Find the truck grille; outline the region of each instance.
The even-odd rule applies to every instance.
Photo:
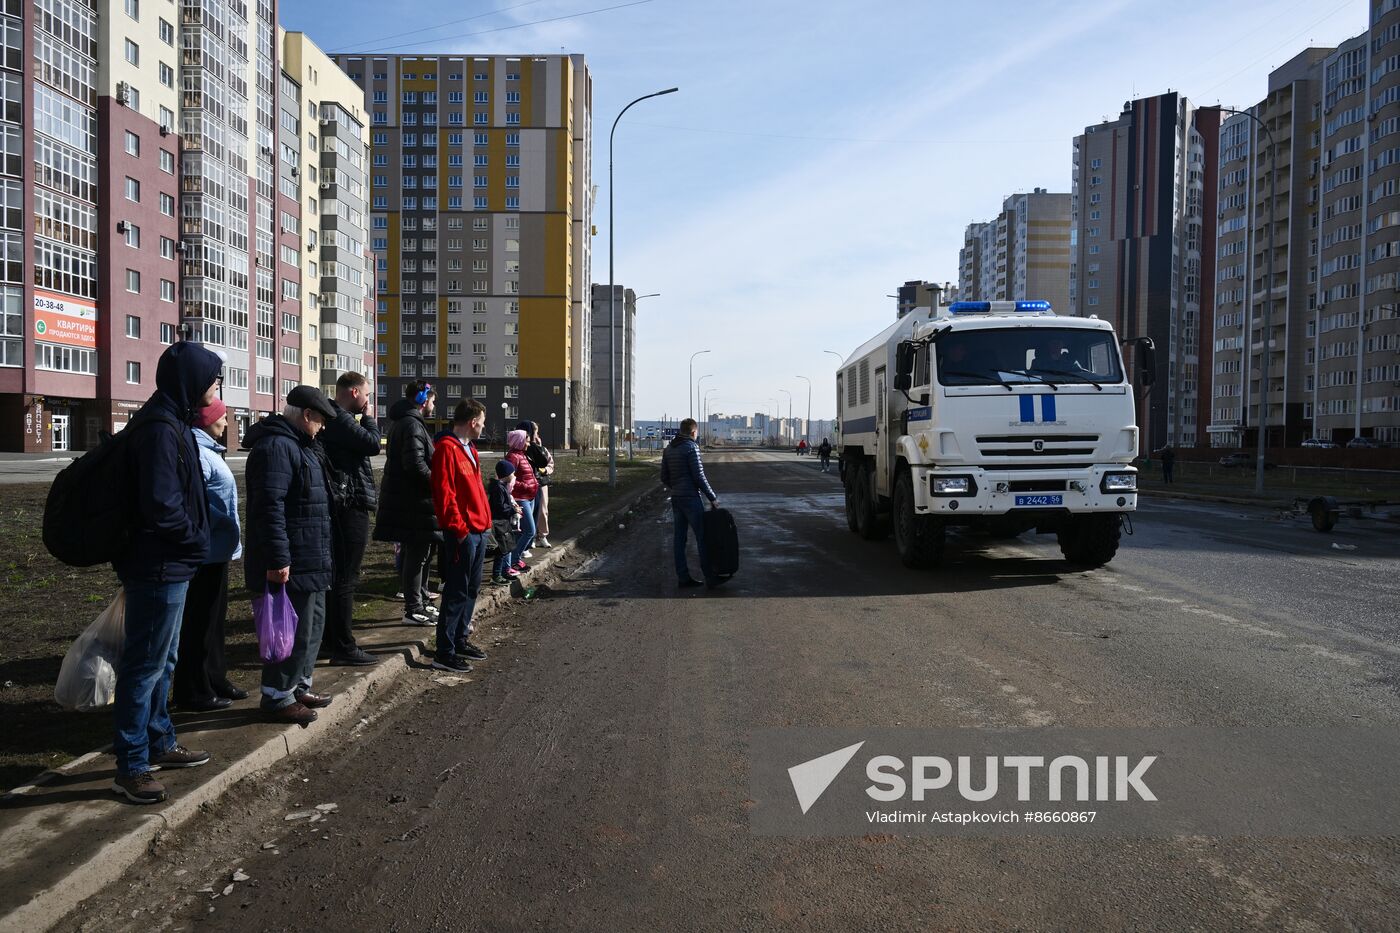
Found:
[[[976,437],[979,453],[985,458],[1029,458],[1079,456],[1092,456],[1100,439],[1100,435],[1070,434],[1023,435],[982,435]],[[1038,440],[1041,449],[1035,449]]]

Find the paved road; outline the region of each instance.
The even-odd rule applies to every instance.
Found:
[[[655,509],[545,601],[524,605],[501,623],[493,657],[465,686],[429,688],[365,727],[356,737],[215,813],[196,840],[165,854],[97,915],[112,918],[146,907],[129,928],[146,929],[151,915],[212,930],[379,929],[927,929],[931,928],[1394,929],[1400,896],[1400,840],[1186,838],[1091,841],[1069,838],[759,838],[749,833],[748,731],[775,725],[947,727],[1399,724],[1400,532],[1350,524],[1327,536],[1256,511],[1178,502],[1147,501],[1117,560],[1104,570],[1073,572],[1050,539],[969,540],[951,549],[945,570],[921,574],[899,567],[891,542],[865,543],[845,531],[837,480],[806,460],[751,454],[709,467],[713,481],[746,530],[743,572],[722,591],[679,597],[672,583],[666,517]],[[341,810],[317,828],[297,831],[280,819],[288,807],[338,801]],[[241,866],[255,879],[221,901],[193,890]],[[276,858],[259,846],[279,839]]]

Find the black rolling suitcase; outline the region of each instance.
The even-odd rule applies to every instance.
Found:
[[[711,508],[704,512],[703,523],[709,572],[712,576],[724,579],[732,577],[738,571],[739,545],[736,526],[731,511],[723,508]]]

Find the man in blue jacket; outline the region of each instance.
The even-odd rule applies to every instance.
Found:
[[[164,351],[156,366],[156,391],[125,428],[137,433],[128,446],[136,522],[129,551],[113,564],[125,590],[125,646],[118,670],[114,701],[116,776],[111,789],[135,803],[156,803],[166,799],[165,789],[151,774],[152,765],[163,769],[199,766],[210,760],[207,752],[188,750],[179,745],[166,706],[178,648],[178,631],[189,583],[209,553],[209,521],[206,490],[197,447],[189,429],[197,413],[217,396],[222,359],[196,342],[178,342]],[[123,494],[109,489],[94,494]]]
[[[704,510],[701,496],[707,497],[713,509],[720,502],[705,475],[697,441],[698,422],[688,418],[680,422],[678,433],[664,452],[660,476],[662,484],[669,488],[673,512],[675,565],[679,588],[689,588],[704,585],[689,574],[686,556],[687,528],[692,529],[695,535],[701,568],[709,586],[718,586],[722,582],[710,573],[703,528]]]
[[[256,594],[283,585],[298,619],[291,655],[283,661],[263,665],[261,708],[269,721],[307,726],[317,718],[316,709],[330,705],[330,696],[313,693],[309,688],[326,621],[326,595],[332,584],[332,489],[325,454],[315,437],[336,414],[319,388],[301,385],[289,392],[283,414],[265,418],[249,430],[246,441],[251,448],[246,467],[247,505],[247,534],[244,558],[246,588]]]

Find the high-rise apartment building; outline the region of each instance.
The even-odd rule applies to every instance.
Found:
[[[486,404],[491,423],[558,414],[565,438],[589,439],[592,412],[578,409],[584,365],[580,340],[591,312],[591,84],[583,56],[388,56],[345,54],[333,58],[363,90],[371,134],[370,197],[371,247],[375,256],[375,331],[381,415],[412,379],[424,378],[438,385],[440,409],[468,396]]]
[[[964,246],[960,253],[959,296],[965,300],[1049,300],[1057,312],[1071,313],[1069,301],[1071,207],[1069,194],[1048,192],[1040,187],[1031,192],[1015,194],[1004,199],[1002,210],[992,221],[971,224],[965,229]]]
[[[337,158],[317,138],[320,110],[303,117],[303,106],[321,104],[301,86],[306,77],[281,73],[282,49],[271,0],[250,9],[240,0],[43,0],[32,7],[10,2],[1,8],[4,41],[0,64],[0,179],[5,195],[0,234],[5,261],[0,272],[0,449],[39,451],[93,446],[102,432],[120,430],[155,389],[155,367],[163,348],[178,339],[200,340],[225,356],[223,393],[239,434],[256,418],[280,408],[286,391],[318,370],[333,383],[302,332],[312,317],[303,312],[305,263],[320,277],[313,295],[346,295],[364,329],[365,236],[348,231],[344,248],[359,257],[317,264],[301,241],[304,214],[316,220],[308,229],[325,240],[315,194],[306,199],[305,168],[315,177]],[[343,101],[351,120],[330,119],[360,141],[356,157],[365,159],[360,89],[341,76],[326,100]],[[362,334],[358,354],[331,348],[327,368],[365,367]],[[318,51],[321,72],[334,85],[336,72]],[[318,154],[305,166],[303,144]]]
[[[608,376],[610,371],[614,382],[613,397],[616,408],[616,423],[620,436],[635,424],[635,363],[636,296],[633,290],[616,285],[612,303],[609,297],[609,286],[593,284],[592,291],[591,359],[593,414],[597,427],[589,443],[596,446],[606,445],[610,415]],[[610,339],[609,326],[614,330]]]
[[[1202,316],[1203,361],[1209,361],[1208,390],[1202,393],[1207,419],[1206,435],[1197,442],[1218,447],[1253,446],[1257,441],[1264,353],[1269,353],[1269,395],[1266,405],[1269,446],[1296,446],[1310,434],[1303,387],[1312,380],[1304,365],[1310,340],[1306,332],[1316,313],[1319,260],[1318,198],[1322,60],[1332,50],[1311,48],[1270,74],[1267,97],[1244,114],[1226,116],[1220,130],[1216,223],[1216,284],[1213,314]],[[1269,338],[1267,351],[1263,337],[1267,315]],[[1272,274],[1270,278],[1270,226],[1272,230]]]
[[[1215,212],[1220,110],[1199,110],[1175,92],[1129,102],[1117,120],[1089,127],[1075,139],[1071,212],[1073,228],[1069,304],[1079,316],[1095,315],[1112,321],[1121,338],[1151,337],[1157,347],[1158,383],[1138,400],[1142,451],[1147,452],[1169,444],[1189,447],[1203,441],[1200,364],[1200,310],[1214,308],[1215,224],[1205,222]]]

